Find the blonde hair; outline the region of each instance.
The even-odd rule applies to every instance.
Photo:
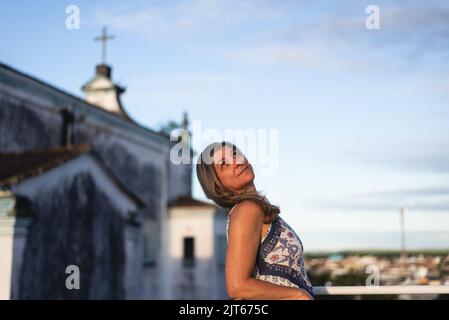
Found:
[[[265,217],[265,222],[272,222],[280,212],[279,207],[271,204],[265,196],[256,191],[236,193],[230,190],[224,186],[218,177],[213,164],[212,158],[215,152],[226,146],[234,150],[239,150],[234,144],[224,141],[222,142],[216,142],[208,145],[200,155],[196,167],[197,176],[201,186],[207,197],[212,200],[221,207],[229,210],[236,204],[245,200],[250,200],[258,204],[263,210]]]

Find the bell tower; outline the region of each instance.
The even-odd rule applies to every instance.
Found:
[[[107,41],[111,40],[115,37],[108,34],[105,26],[103,29],[102,35],[96,38],[95,41],[102,41],[102,63],[96,66],[96,72],[94,78],[81,87],[85,94],[85,100],[90,103],[95,105],[108,111],[113,112],[122,116],[127,117],[126,113],[123,108],[120,98],[121,94],[125,92],[126,89],[116,84],[112,81],[112,68],[106,62],[106,57]]]

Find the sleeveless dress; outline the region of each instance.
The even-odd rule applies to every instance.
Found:
[[[274,284],[304,289],[313,296],[313,290],[304,267],[303,250],[303,246],[301,240],[291,227],[278,215],[270,225],[268,230],[261,241],[257,254],[254,272],[254,277],[260,280],[267,281]],[[229,213],[226,228],[226,235],[228,240],[228,230],[231,213]]]

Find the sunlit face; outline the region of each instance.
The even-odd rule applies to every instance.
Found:
[[[219,179],[224,186],[230,190],[237,192],[241,191],[247,187],[252,185],[255,175],[251,165],[243,154],[238,149],[228,146],[224,146],[214,152],[213,159],[213,165]]]

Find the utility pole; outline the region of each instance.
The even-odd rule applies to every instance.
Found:
[[[406,269],[406,258],[405,239],[405,213],[408,212],[408,208],[406,207],[401,207],[400,211],[400,215],[401,235],[401,259],[404,269]]]

